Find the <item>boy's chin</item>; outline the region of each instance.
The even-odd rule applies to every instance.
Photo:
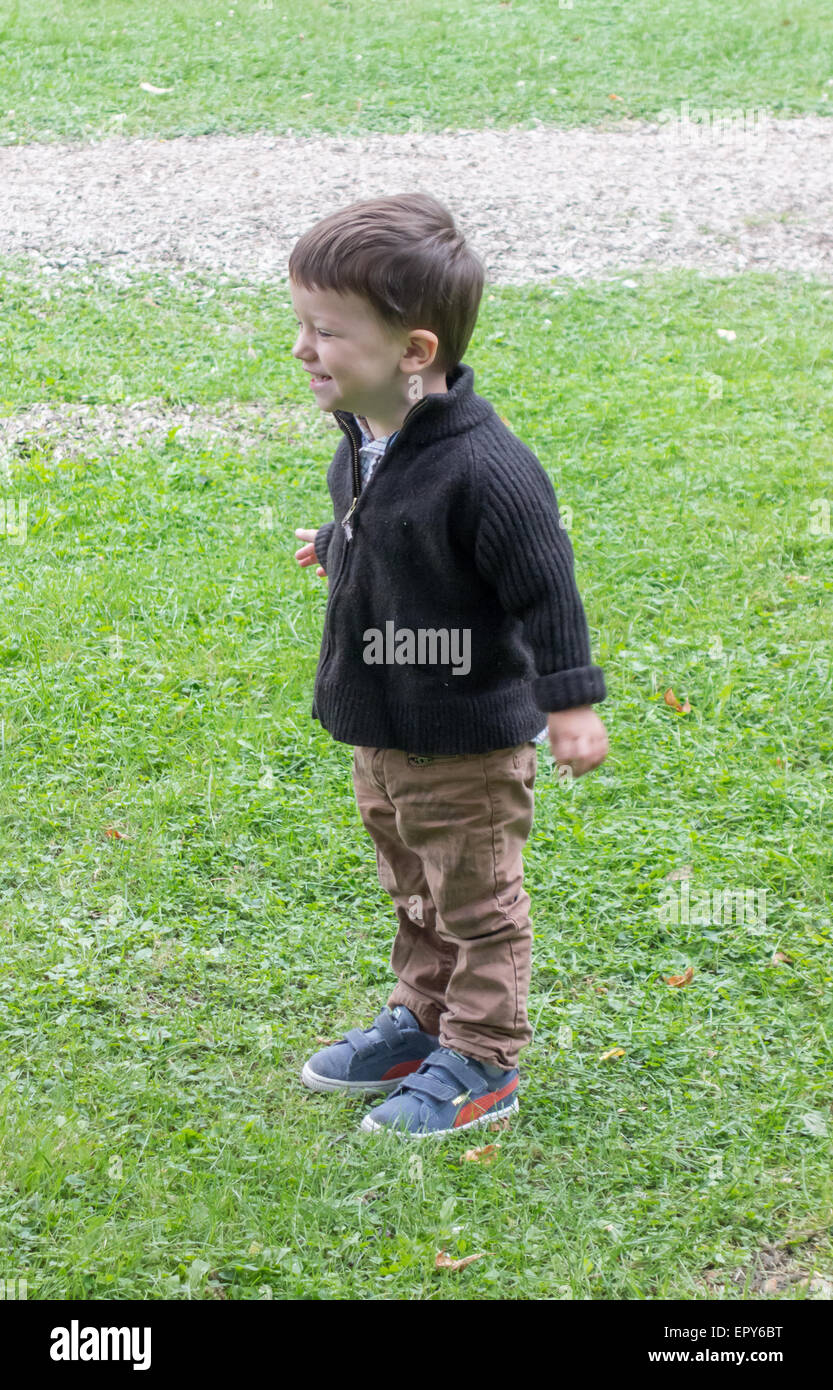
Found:
[[[323,411],[331,411],[335,408],[344,408],[342,395],[338,388],[331,379],[324,390],[314,392],[316,402]]]

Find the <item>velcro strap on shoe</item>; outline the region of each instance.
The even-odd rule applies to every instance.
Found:
[[[345,1040],[349,1042],[354,1049],[358,1056],[362,1056],[372,1051],[377,1044],[371,1041],[366,1033],[356,1028],[351,1028],[345,1035]]]
[[[380,1033],[384,1042],[393,1050],[401,1045],[403,1040],[390,1013],[383,1009],[374,1021],[373,1025]],[[369,1038],[367,1031],[351,1028],[345,1035],[345,1039],[351,1044],[358,1056],[363,1056],[373,1051],[379,1046],[378,1042]]]
[[[402,1045],[403,1040],[393,1017],[387,1010],[383,1009],[374,1021],[374,1025],[390,1048],[394,1049]]]
[[[464,1060],[447,1051],[443,1051],[441,1056],[432,1055],[430,1059],[432,1066],[441,1067],[448,1073],[455,1077],[460,1084],[452,1094],[456,1094],[461,1090],[469,1091],[476,1097],[478,1093],[482,1093],[485,1084],[484,1077],[480,1074]]]
[[[459,1094],[459,1088],[442,1081],[440,1077],[429,1072],[421,1071],[403,1077],[400,1084],[410,1091],[415,1091],[429,1095],[440,1101],[449,1101]]]

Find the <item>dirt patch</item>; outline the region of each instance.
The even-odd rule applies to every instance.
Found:
[[[823,1233],[816,1232],[763,1246],[757,1253],[750,1266],[727,1271],[708,1268],[698,1282],[708,1298],[724,1298],[733,1288],[746,1297],[773,1297],[787,1293],[795,1286],[807,1288],[806,1297],[811,1300],[833,1300],[833,1269],[828,1258],[824,1269],[815,1266],[815,1254]]]

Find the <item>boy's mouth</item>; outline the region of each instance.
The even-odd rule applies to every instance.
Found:
[[[310,384],[313,390],[332,381],[332,377],[328,375],[310,373]]]

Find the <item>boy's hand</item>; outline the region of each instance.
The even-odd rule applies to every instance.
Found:
[[[298,538],[309,542],[294,553],[300,567],[305,567],[317,562],[313,542],[317,530],[301,529],[296,529],[295,534]],[[317,575],[326,579],[326,571],[319,565],[316,571]]]
[[[548,713],[547,725],[552,755],[558,767],[568,767],[574,777],[580,777],[603,762],[608,752],[608,737],[603,723],[590,705]]]

